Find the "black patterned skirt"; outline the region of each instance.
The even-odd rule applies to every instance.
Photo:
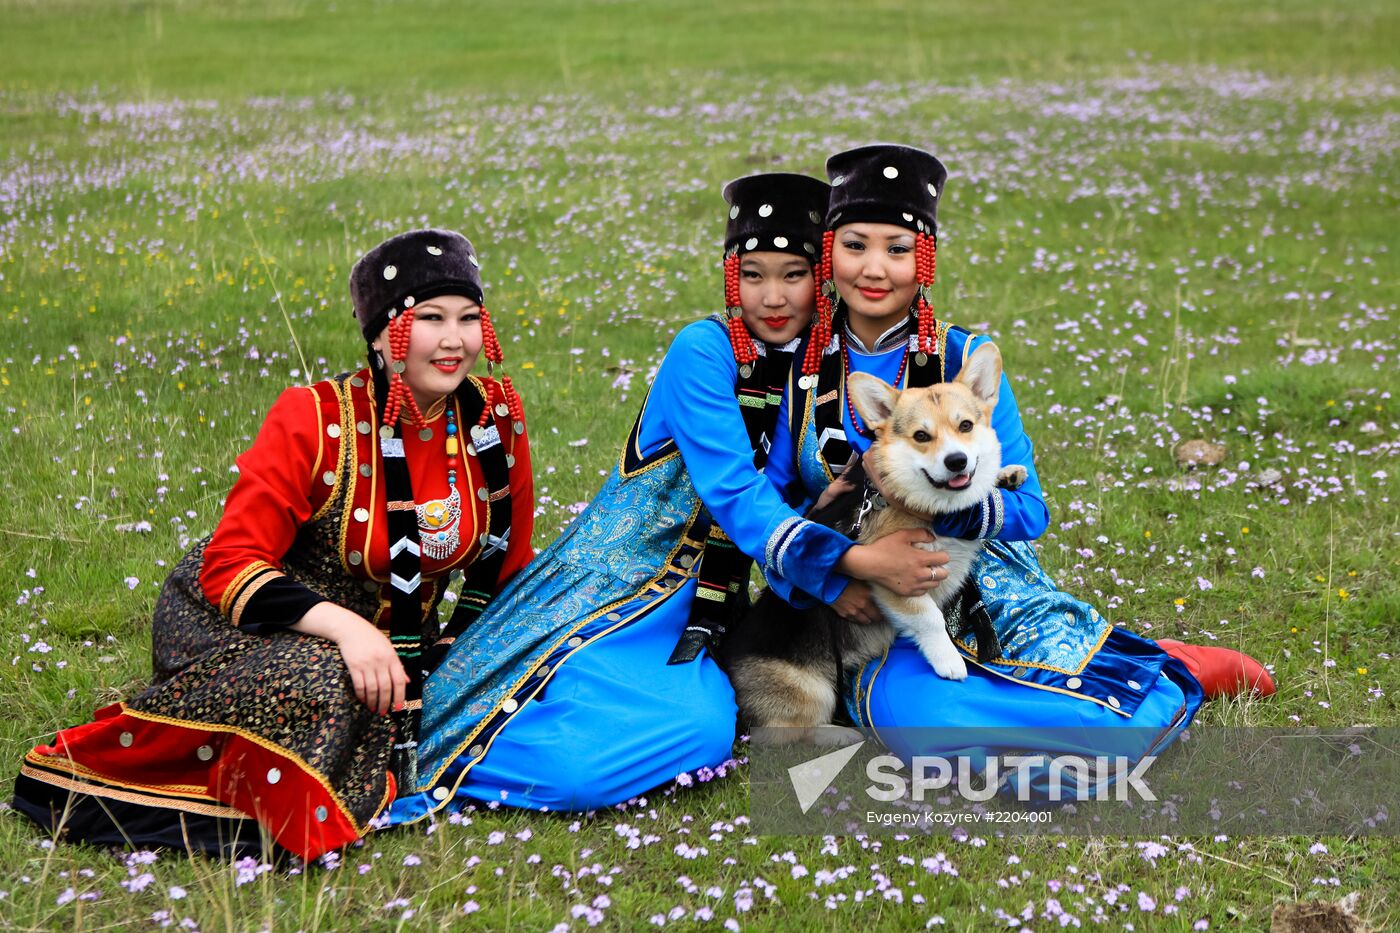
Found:
[[[251,636],[231,625],[205,597],[198,581],[203,549],[200,545],[181,561],[163,587],[153,620],[154,684],[129,700],[97,711],[93,722],[64,730],[26,755],[16,782],[15,808],[65,839],[144,847],[168,846],[221,854],[257,854],[272,845],[309,860],[361,837],[395,794],[389,766],[395,732],[394,718],[374,714],[357,699],[338,648],[330,641],[289,631]]]

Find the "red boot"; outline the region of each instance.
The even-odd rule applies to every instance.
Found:
[[[1160,639],[1155,643],[1170,656],[1183,662],[1189,671],[1200,683],[1208,699],[1233,696],[1250,689],[1255,697],[1265,697],[1275,694],[1276,688],[1268,672],[1258,661],[1243,653],[1229,648],[1190,645],[1174,640]]]

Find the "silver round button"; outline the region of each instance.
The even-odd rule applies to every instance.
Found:
[[[326,431],[327,435],[332,438],[339,438],[341,431],[339,424],[332,424],[327,426]]]
[[[1131,679],[1127,681],[1127,685],[1134,690],[1140,690],[1142,685],[1138,682]]]
[[[498,403],[493,410],[498,417],[506,417],[509,413],[509,408],[507,404],[503,403]]]
[[[318,822],[325,822],[329,816],[328,809],[323,805],[315,807],[315,817]]]
[[[361,506],[360,508],[356,508],[353,514],[356,521],[362,523],[367,521],[369,517],[369,511]]]
[[[577,648],[583,644],[583,639],[577,635],[569,639],[567,643],[569,647]]]
[[[269,784],[276,784],[281,781],[282,774],[280,770],[276,768],[271,768],[267,773],[266,779]]]
[[[362,553],[358,551],[351,551],[348,556],[348,560],[351,565],[357,566],[361,564],[363,559]]]
[[[214,757],[214,752],[211,746],[207,745],[203,745],[198,748],[196,752],[197,758],[201,761],[209,761]]]
[[[478,744],[471,747],[468,752],[470,758],[478,758],[482,756],[485,750],[483,745]]]
[[[134,742],[134,735],[130,732],[122,732],[119,737],[119,742],[122,747],[131,747]]]
[[[1070,677],[1066,682],[1066,686],[1070,689],[1079,689],[1082,685],[1082,680],[1078,677]]]
[[[368,478],[372,472],[372,468],[368,463],[360,465],[359,470],[362,477]]]
[[[518,709],[519,705],[517,701],[513,698],[507,698],[502,704],[502,710],[507,713],[513,713]]]
[[[1108,696],[1107,699],[1108,704],[1115,709],[1121,708],[1121,703],[1116,697],[1112,696]]]
[[[322,478],[323,483],[328,486],[333,486],[336,481],[336,474],[332,471],[327,471],[323,473]]]
[[[363,435],[369,434],[371,430],[371,426],[369,422],[364,420],[357,422],[356,428],[358,432]]]
[[[439,801],[446,800],[450,794],[450,790],[444,786],[439,786],[434,789],[432,793],[433,798]]]

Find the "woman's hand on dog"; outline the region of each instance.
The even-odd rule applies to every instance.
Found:
[[[856,489],[854,484],[842,478],[838,477],[829,484],[819,496],[814,505],[813,510],[823,509],[838,497]]]
[[[947,552],[927,550],[916,545],[926,545],[936,541],[933,533],[925,529],[903,529],[867,545],[855,545],[849,549],[836,569],[856,579],[880,585],[900,596],[911,597],[923,595],[935,588],[948,575],[942,568],[950,559]]]
[[[883,616],[874,598],[869,585],[859,580],[851,580],[843,592],[830,607],[845,621],[858,624],[872,624],[883,620]]]

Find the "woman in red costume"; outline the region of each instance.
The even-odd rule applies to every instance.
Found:
[[[354,312],[369,349],[369,367],[281,394],[250,449],[238,459],[239,474],[214,535],[187,553],[163,586],[153,619],[153,685],[133,698],[98,711],[94,722],[64,730],[26,755],[16,785],[15,807],[62,838],[101,844],[178,847],[224,854],[258,853],[266,836],[282,849],[308,859],[357,839],[394,798],[397,786],[414,786],[422,682],[457,636],[531,555],[533,491],[522,407],[509,381],[470,375],[479,353],[499,364],[501,351],[486,311],[476,251],[465,237],[450,231],[424,230],[397,235],[363,256],[350,275]],[[465,573],[460,599],[445,626],[437,611],[451,570]]]

